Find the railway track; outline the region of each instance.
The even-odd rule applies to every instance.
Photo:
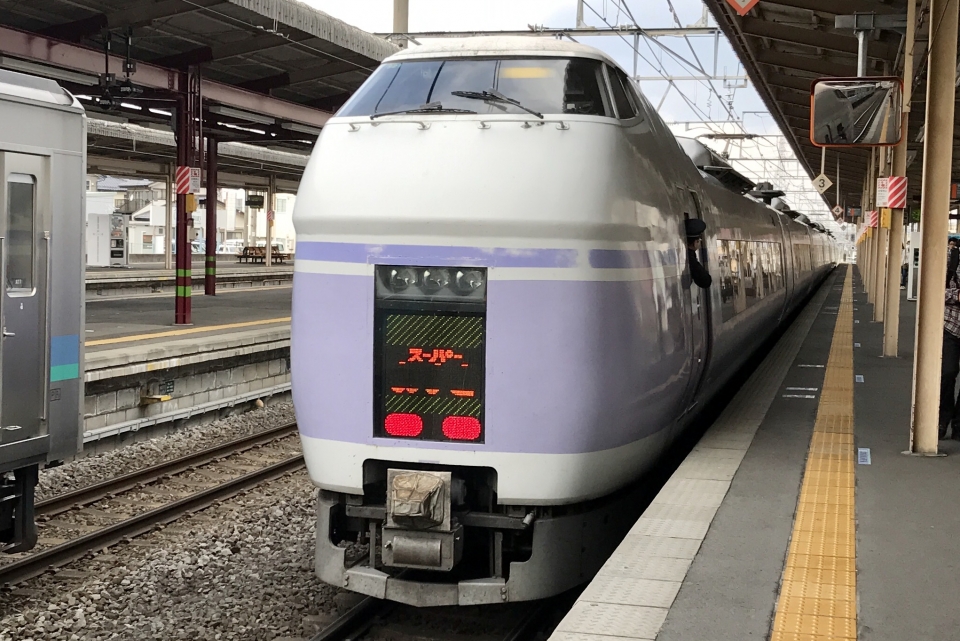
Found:
[[[17,559],[0,566],[0,586],[11,586],[125,540],[138,536],[268,481],[301,468],[304,464],[302,454],[292,452],[292,442],[296,432],[296,423],[291,423],[245,437],[46,500],[36,505],[41,537],[51,528],[62,531],[85,533],[22,555]],[[76,522],[53,520],[58,515],[76,515]],[[127,515],[132,506],[135,514]]]
[[[460,639],[474,641],[533,641],[543,637],[555,627],[574,602],[578,591],[572,591],[553,598],[535,602],[471,607],[416,608],[368,597],[364,599],[310,639],[310,641],[377,641],[381,639],[419,641]]]

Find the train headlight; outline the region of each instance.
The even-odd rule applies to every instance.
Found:
[[[457,270],[454,281],[454,287],[457,292],[462,295],[469,295],[475,293],[483,287],[485,281],[483,272],[477,270]]]
[[[387,277],[387,284],[390,290],[395,293],[403,292],[418,282],[418,276],[416,271],[411,268],[390,268]]]
[[[376,295],[378,299],[392,299],[402,301],[445,301],[458,304],[467,304],[482,303],[486,298],[486,268],[465,267],[459,268],[380,265],[376,267]]]
[[[448,271],[444,269],[432,268],[428,268],[423,271],[422,288],[423,292],[427,294],[435,294],[449,285],[450,281],[450,276]]]

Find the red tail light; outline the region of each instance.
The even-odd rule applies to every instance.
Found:
[[[420,435],[423,429],[423,420],[419,415],[407,413],[391,413],[386,416],[385,421],[384,428],[387,433],[392,436],[407,437],[415,437]]]
[[[471,441],[478,439],[481,433],[481,424],[478,418],[462,416],[450,416],[443,419],[442,430],[445,436],[450,439]]]

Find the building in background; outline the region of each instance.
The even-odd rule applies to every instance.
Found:
[[[131,262],[161,262],[166,247],[165,232],[167,199],[165,182],[151,180],[89,175],[87,179],[87,210],[89,227],[91,214],[100,215],[119,213],[127,216],[127,243]],[[245,246],[266,246],[267,206],[248,207],[247,194],[260,195],[265,204],[265,194],[235,189],[219,189],[217,195],[217,228],[216,235],[219,254],[235,254]],[[292,217],[295,194],[277,193],[275,200],[276,205],[272,244],[286,254],[294,252],[295,238]],[[198,199],[198,209],[192,215],[192,233],[194,253],[204,254],[207,196],[205,189],[201,189]],[[176,220],[175,204],[172,219]]]

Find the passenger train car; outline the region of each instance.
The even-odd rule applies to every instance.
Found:
[[[527,600],[555,594],[592,577],[635,518],[630,491],[703,406],[832,269],[837,251],[828,236],[728,187],[697,168],[651,106],[610,58],[593,48],[549,39],[493,37],[413,47],[389,58],[325,127],[302,178],[294,216],[299,242],[294,281],[292,356],[294,402],[308,470],[319,492],[316,571],[324,581],[358,592],[417,605],[475,604]],[[700,217],[707,226],[702,256],[714,283],[704,291],[690,281],[683,219]]]
[[[37,535],[33,515],[33,496],[40,466],[72,456],[82,447],[82,354],[84,278],[84,205],[86,161],[86,130],[84,111],[79,102],[55,82],[0,69],[0,301],[0,539],[0,552],[19,552],[34,546]]]

